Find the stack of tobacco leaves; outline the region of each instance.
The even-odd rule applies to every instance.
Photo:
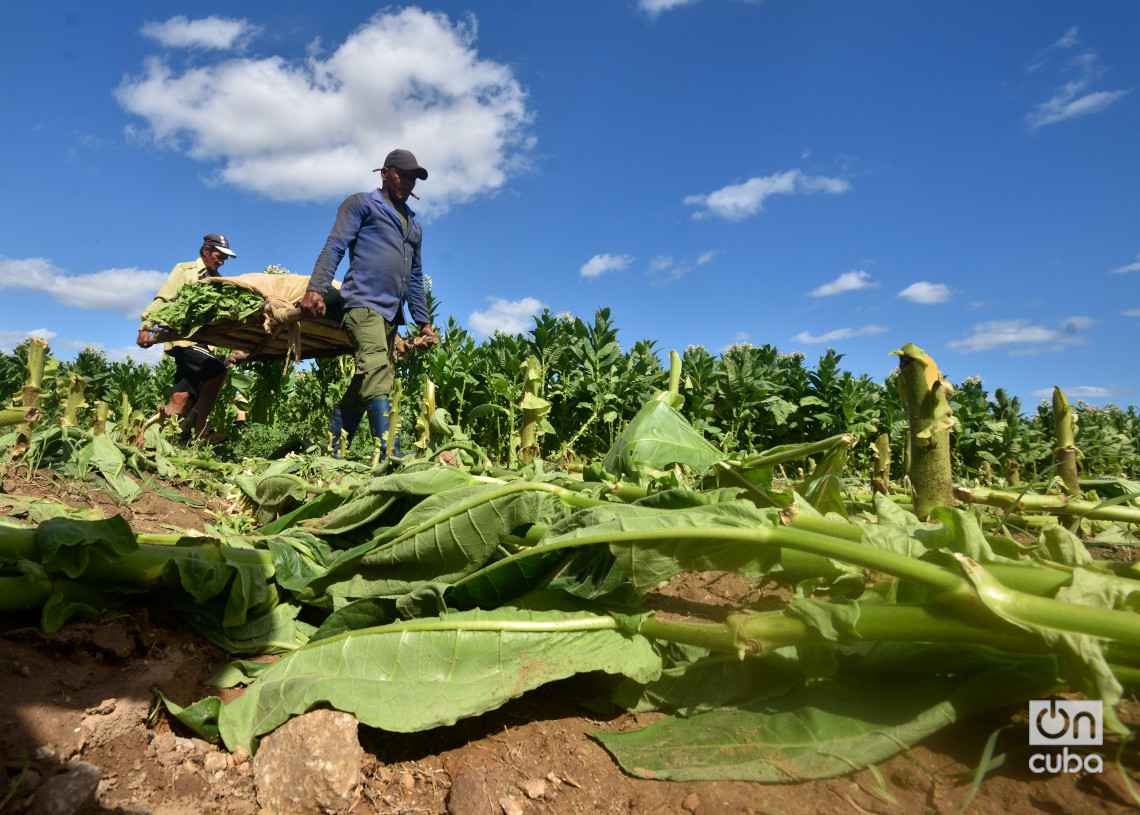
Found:
[[[242,321],[260,310],[264,301],[262,296],[246,288],[221,281],[213,281],[206,285],[187,285],[182,287],[173,301],[162,305],[147,315],[156,322],[174,327],[182,337],[190,337],[207,325],[220,320],[233,320]]]

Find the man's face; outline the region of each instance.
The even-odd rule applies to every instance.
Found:
[[[215,248],[207,247],[202,254],[204,264],[211,274],[215,274],[227,259],[226,255]]]
[[[382,169],[383,189],[391,200],[405,204],[414,187],[417,179],[414,171],[408,171],[388,167]]]

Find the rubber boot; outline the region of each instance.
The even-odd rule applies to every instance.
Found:
[[[369,422],[374,441],[373,468],[388,457],[387,436],[390,425],[391,404],[387,397],[379,397],[370,403],[368,411]],[[396,457],[400,456],[399,442],[397,437],[393,444],[392,455]]]
[[[347,409],[338,404],[333,407],[330,417],[326,453],[335,459],[341,459],[342,455],[342,438],[345,452],[349,449],[363,416],[363,412]]]

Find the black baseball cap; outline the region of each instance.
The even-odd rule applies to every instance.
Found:
[[[236,258],[236,254],[230,249],[230,245],[227,238],[222,235],[214,233],[208,233],[203,238],[203,244],[215,249],[232,258]]]
[[[419,165],[415,157],[410,151],[403,149],[395,149],[388,154],[381,168],[376,168],[373,172],[389,167],[416,173],[416,177],[421,180],[426,180],[428,177],[428,171]]]

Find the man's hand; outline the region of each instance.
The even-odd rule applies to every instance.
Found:
[[[227,358],[227,363],[231,366],[245,360],[250,355],[246,352],[238,350],[231,352]]]
[[[300,309],[302,317],[306,319],[313,319],[317,317],[324,316],[326,312],[323,295],[315,291],[307,291],[303,297],[300,304]]]
[[[430,324],[420,326],[420,335],[414,339],[413,343],[416,348],[420,350],[425,350],[439,344],[440,340],[434,329]]]
[[[142,348],[148,348],[155,344],[154,329],[139,328],[139,331],[137,341],[137,345]]]

